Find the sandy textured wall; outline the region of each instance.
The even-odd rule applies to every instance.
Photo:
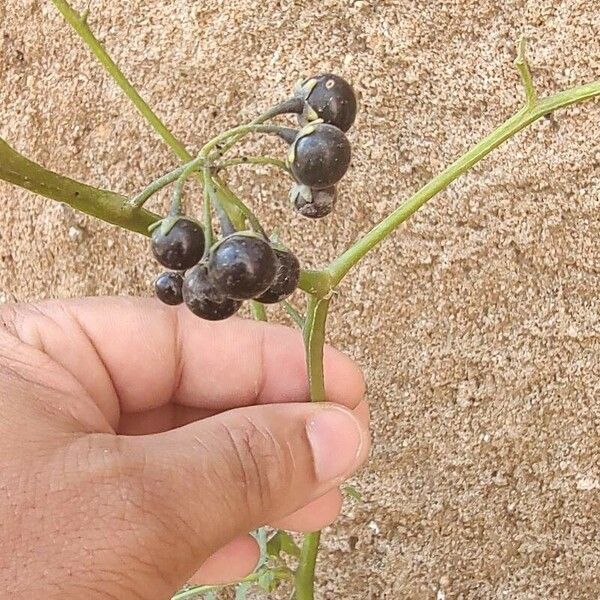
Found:
[[[335,304],[330,340],[360,360],[368,374],[376,443],[370,467],[357,482],[367,500],[360,506],[349,504],[345,516],[325,537],[326,554],[321,565],[321,598],[597,598],[600,587],[600,475],[598,442],[600,422],[600,103],[570,109],[537,124],[506,145],[424,209],[354,272]],[[326,70],[339,71],[354,82],[362,97],[362,113],[352,136],[356,156],[335,217],[317,224],[296,219],[286,207],[285,184],[274,182],[269,171],[240,181],[269,225],[274,223],[307,264],[321,264],[516,109],[522,98],[511,64],[514,40],[523,29],[532,37],[536,81],[547,92],[600,77],[600,11],[595,0],[492,1],[192,0],[91,0],[91,22],[119,62],[170,125],[193,148],[226,125],[232,125],[281,98],[300,76]],[[0,133],[26,154],[71,176],[129,193],[176,163],[45,0],[0,0]],[[0,184],[0,289],[3,297],[20,299],[88,294],[146,293],[155,269],[142,239],[87,219],[50,202]]]

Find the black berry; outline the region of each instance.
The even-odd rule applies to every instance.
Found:
[[[273,282],[276,272],[277,264],[274,252],[269,243],[253,234],[235,233],[226,237],[211,249],[208,260],[209,275],[217,290],[224,296],[241,300],[254,298],[265,292]]]
[[[293,293],[297,287],[300,274],[300,265],[298,260],[294,254],[286,250],[274,248],[274,252],[277,259],[277,269],[275,277],[270,287],[262,294],[255,299],[263,304],[271,304],[279,302],[283,300]]]
[[[302,185],[295,185],[290,192],[290,197],[295,210],[302,216],[315,219],[324,217],[331,213],[335,205],[337,197],[337,191],[335,186],[323,189],[312,189]]]
[[[164,303],[170,305],[180,305],[183,301],[182,293],[183,279],[181,274],[174,272],[166,272],[159,275],[154,282],[155,293],[158,299]]]
[[[345,132],[351,127],[355,120],[357,111],[357,101],[355,93],[351,85],[345,80],[337,75],[326,73],[307,80],[303,85],[305,92],[305,98],[309,108],[321,119],[326,123],[333,125]],[[308,118],[307,112],[303,115],[304,123],[313,119]]]
[[[301,130],[292,147],[289,160],[292,172],[297,181],[312,188],[321,189],[328,188],[336,184],[345,174],[350,163],[351,153],[350,143],[344,133],[338,128],[328,124],[321,123],[308,126]]]
[[[183,285],[183,298],[188,308],[197,316],[207,320],[216,321],[225,319],[236,313],[242,305],[241,301],[231,299],[220,295],[209,278],[207,267],[202,263],[197,265],[187,272]]]
[[[188,218],[180,217],[175,222],[165,233],[164,223],[157,226],[152,232],[151,240],[152,252],[159,263],[168,268],[175,270],[186,270],[197,264],[201,259],[204,253],[205,239],[202,227],[196,222]]]

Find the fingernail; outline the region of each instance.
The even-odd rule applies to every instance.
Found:
[[[328,482],[350,474],[355,468],[362,444],[362,433],[358,422],[350,412],[339,408],[321,408],[313,414],[307,423],[307,433],[312,449],[317,479],[322,482]]]

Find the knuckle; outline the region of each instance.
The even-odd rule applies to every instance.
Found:
[[[254,514],[263,514],[269,511],[274,505],[282,491],[288,488],[293,476],[293,459],[288,447],[281,444],[271,432],[262,428],[249,417],[238,423],[224,425],[225,431],[230,443],[230,459],[228,463],[231,470],[232,481],[240,483],[237,487],[250,511]]]

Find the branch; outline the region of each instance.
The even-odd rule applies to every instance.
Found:
[[[389,235],[428,201],[446,188],[456,179],[471,168],[504,142],[535,121],[557,109],[587,100],[600,95],[600,80],[586,85],[576,87],[553,95],[536,102],[535,106],[527,105],[500,126],[419,190],[408,200],[374,227],[343,254],[332,262],[326,270],[331,276],[332,285],[336,286],[354,265],[358,263],[367,253]]]
[[[143,209],[136,209],[128,204],[127,198],[115,192],[99,189],[79,182],[51,171],[27,159],[0,138],[0,179],[21,187],[48,198],[67,204],[75,209],[125,229],[148,235],[148,227],[161,217]]]
[[[527,39],[525,36],[521,36],[518,42],[517,49],[517,56],[514,61],[515,66],[520,75],[524,87],[526,99],[526,106],[532,108],[536,105],[538,99],[529,65],[526,56]]]
[[[51,0],[66,20],[79,35],[115,81],[131,100],[138,110],[182,161],[187,162],[193,158],[182,143],[173,135],[140,95],[108,54],[101,43],[94,35],[89,27],[87,21],[90,11],[85,11],[81,15],[68,4],[67,0]]]

